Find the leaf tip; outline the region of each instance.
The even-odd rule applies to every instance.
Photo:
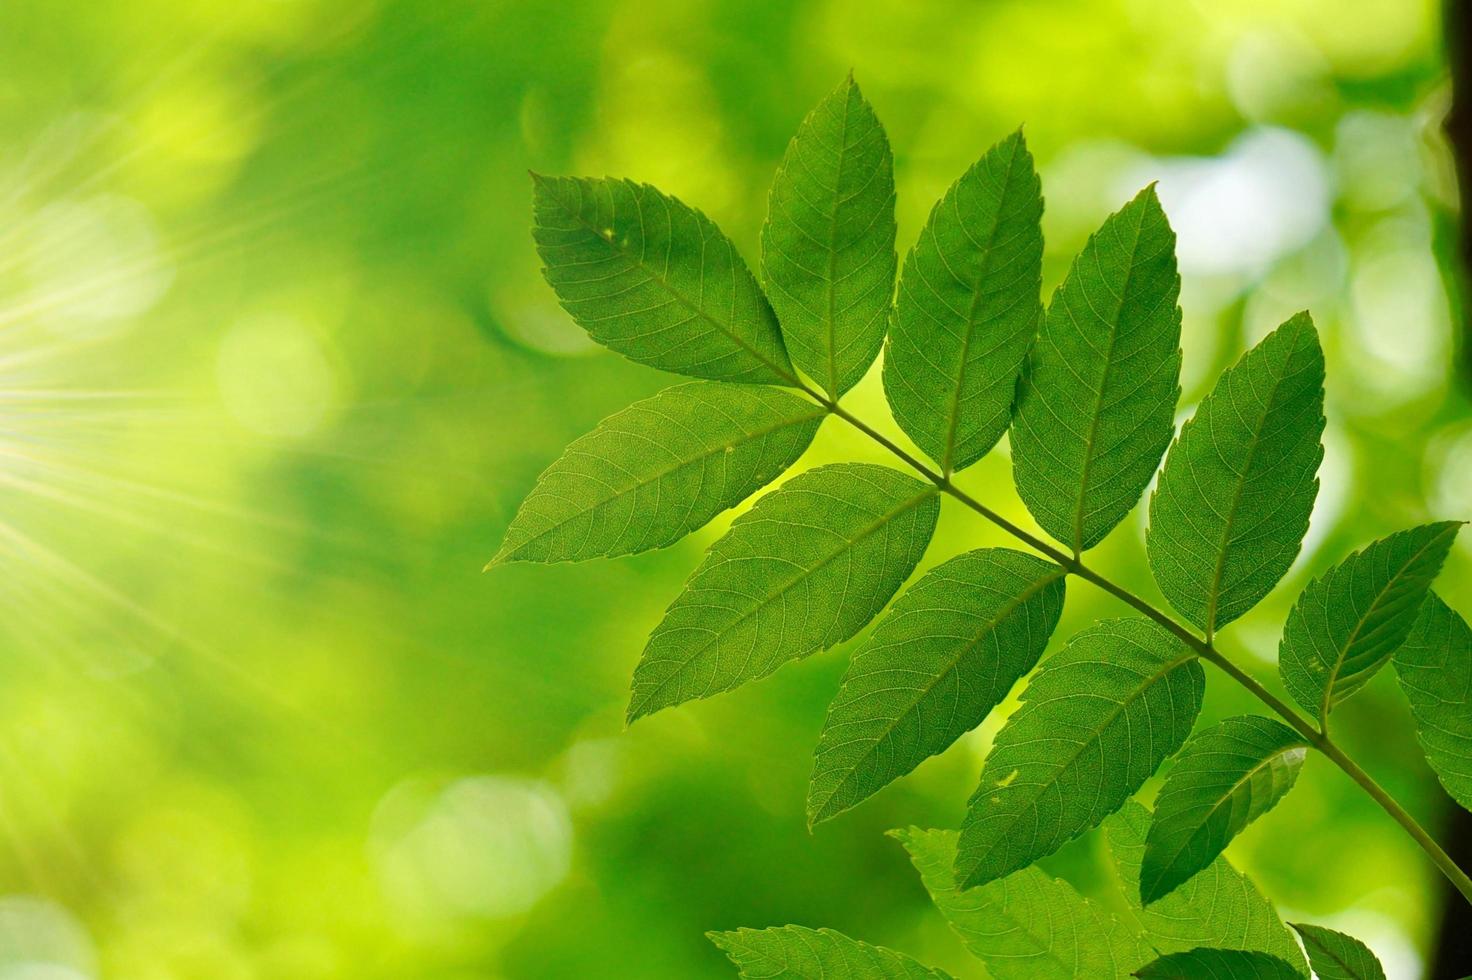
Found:
[[[517,553],[518,549],[509,539],[502,542],[500,547],[483,567],[482,572],[488,572],[502,565],[513,563],[519,560]]]
[[[984,871],[979,860],[968,859],[968,855],[958,849],[955,860],[952,866],[953,879],[957,890],[962,891],[979,886],[990,880]]]
[[[809,835],[813,833],[817,827],[838,815],[842,810],[831,807],[832,797],[820,800],[810,796],[806,810],[806,825]]]
[[[1162,879],[1156,877],[1147,882],[1142,875],[1140,882],[1140,901],[1142,907],[1147,907],[1165,897],[1173,889],[1162,886]]]
[[[1444,537],[1447,541],[1447,549],[1449,550],[1452,542],[1456,539],[1462,527],[1469,523],[1465,520],[1445,520],[1432,523],[1431,527],[1435,529],[1435,538],[1439,539]]]
[[[630,701],[626,709],[624,721],[625,732],[641,719],[658,711],[662,706],[657,705],[651,706],[648,698],[641,699],[631,693]]]

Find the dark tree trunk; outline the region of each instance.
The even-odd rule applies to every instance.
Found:
[[[1442,915],[1437,946],[1432,955],[1428,976],[1433,980],[1462,980],[1472,974],[1472,906],[1448,883],[1443,881]],[[1442,838],[1450,857],[1462,868],[1472,866],[1472,814],[1452,804],[1452,818],[1448,822]]]
[[[1450,263],[1456,358],[1456,376],[1464,390],[1472,390],[1472,204],[1472,0],[1443,0],[1445,42],[1452,87],[1452,102],[1444,127],[1454,155],[1459,188],[1460,212],[1456,224],[1458,262]],[[1443,882],[1442,913],[1437,947],[1433,952],[1428,975],[1434,980],[1460,980],[1472,974],[1472,907],[1448,883]],[[1452,858],[1464,869],[1472,865],[1472,815],[1449,801],[1451,816],[1446,825],[1444,845]]]
[[[1457,261],[1449,263],[1454,321],[1457,379],[1465,389],[1472,388],[1472,0],[1443,0],[1445,47],[1451,77],[1452,97],[1444,128],[1453,152],[1459,190],[1460,210],[1455,229]]]

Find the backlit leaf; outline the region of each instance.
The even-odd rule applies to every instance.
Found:
[[[818,823],[856,804],[977,726],[1040,657],[1062,611],[1065,571],[1057,565],[1010,549],[996,548],[965,553],[933,569],[906,591],[853,657],[842,687],[832,703],[818,746],[808,800],[809,821]]]
[[[1293,564],[1307,529],[1318,487],[1316,472],[1322,457],[1324,359],[1312,321],[1302,312],[1273,332],[1226,372],[1184,427],[1168,455],[1151,502],[1147,550],[1154,577],[1174,607],[1209,634],[1249,610],[1266,596]]]
[[[1019,373],[1041,317],[1042,199],[1033,163],[1020,131],[998,143],[954,183],[932,211],[901,272],[893,320],[885,357],[883,382],[895,419],[907,435],[947,473],[971,464],[992,448],[1007,428]]]
[[[908,829],[891,833],[904,844],[935,905],[972,954],[982,960],[994,980],[1065,980],[1125,977],[1155,955],[1148,945],[1128,926],[1075,891],[1073,887],[1032,866],[977,888],[958,891],[953,876],[957,836],[953,831]]]
[[[719,693],[767,675],[786,662],[825,649],[853,636],[879,612],[914,569],[933,532],[938,510],[937,489],[889,468],[868,464],[836,464],[803,473],[762,498],[717,541],[651,636],[634,676],[629,721],[669,706]]]
[[[924,966],[905,955],[857,941],[830,929],[816,930],[790,925],[757,930],[744,928],[736,931],[707,933],[708,937],[738,968],[740,976],[752,980],[950,980],[947,974]]]
[[[595,430],[574,442],[541,476],[516,516],[494,561],[560,561],[629,554],[668,546],[756,491],[789,468],[809,445],[826,412],[815,403],[774,388],[699,382],[671,387],[600,422]]]
[[[857,382],[876,358],[885,337],[895,281],[895,195],[892,155],[882,126],[851,76],[809,114],[790,143],[770,192],[768,216],[762,232],[762,275],[794,364],[836,398]]]
[[[1472,627],[1433,592],[1424,602],[1408,638],[1394,654],[1392,660],[1402,688],[1410,702],[1418,736],[1429,763],[1448,792],[1462,807],[1472,811]]]
[[[1302,975],[1282,959],[1263,952],[1216,948],[1199,948],[1188,951],[1173,953],[1156,960],[1136,973],[1141,980],[1302,980]]]
[[[1247,825],[1275,805],[1292,788],[1306,756],[1307,744],[1301,735],[1281,723],[1255,715],[1229,718],[1193,736],[1178,755],[1157,798],[1141,871],[1141,899],[1152,903],[1213,863],[1227,845]]]
[[[1319,719],[1326,719],[1333,706],[1356,692],[1385,664],[1407,636],[1460,527],[1458,522],[1440,522],[1402,531],[1374,543],[1346,559],[1306,587],[1287,618],[1279,652],[1280,672],[1285,686],[1299,704]]]
[[[1119,523],[1141,497],[1171,439],[1179,387],[1181,319],[1174,236],[1152,186],[1107,220],[1076,259],[1052,300],[1021,380],[1011,434],[1015,480],[1024,502],[1043,529],[1077,553],[1092,547]]]
[[[1318,980],[1387,980],[1384,970],[1374,953],[1360,941],[1350,936],[1319,926],[1294,923],[1293,927],[1302,937],[1313,971]]]
[[[1043,664],[1022,693],[1023,705],[998,733],[961,829],[956,878],[966,887],[982,884],[1029,865],[1095,825],[1125,802],[1186,739],[1200,709],[1205,677],[1193,651],[1154,623],[1139,619],[1102,620],[1074,636],[1066,647]]]
[[[595,341],[651,367],[713,380],[789,384],[796,382],[773,311],[733,245],[705,215],[647,185],[616,179],[535,177],[533,237],[545,265],[544,275],[564,307]]]
[[[1296,972],[1307,976],[1307,968],[1298,945],[1270,902],[1260,893],[1252,882],[1221,856],[1182,885],[1145,908],[1140,901],[1140,872],[1151,814],[1144,805],[1131,801],[1104,822],[1104,830],[1121,888],[1150,944],[1163,953],[1186,951],[1202,946],[1264,951],[1293,965]]]

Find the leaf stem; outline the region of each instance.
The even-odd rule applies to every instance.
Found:
[[[1080,558],[1046,542],[980,502],[955,485],[949,476],[933,469],[825,395],[802,384],[802,389],[830,412],[875,441],[963,505],[1080,578],[1113,595],[1177,637],[1203,659],[1213,664],[1282,718],[1372,797],[1416,842],[1453,886],[1472,904],[1472,880],[1419,823],[1321,729],[1215,648],[1210,639],[1205,639],[1145,599],[1082,564]]]

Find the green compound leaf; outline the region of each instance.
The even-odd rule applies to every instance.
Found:
[[[651,636],[634,676],[629,722],[668,706],[726,691],[767,675],[786,662],[832,646],[853,636],[881,610],[916,566],[932,534],[938,511],[937,489],[887,467],[852,463],[826,466],[800,474],[760,500],[717,541]]]
[[[796,461],[811,442],[826,412],[822,406],[777,389],[698,382],[671,387],[600,422],[594,431],[576,440],[540,477],[514,519],[493,564],[508,561],[556,562],[632,554],[670,545],[775,479]]]
[[[900,597],[866,643],[854,654],[842,687],[833,702],[818,745],[808,799],[809,823],[823,821],[853,806],[949,745],[980,723],[1040,657],[1059,618],[1064,600],[1064,568],[1018,551],[998,548],[965,553],[931,570]]]
[[[1313,971],[1318,980],[1387,980],[1383,968],[1374,953],[1360,941],[1343,933],[1313,925],[1293,923],[1293,927],[1302,937]]]
[[[1394,654],[1392,660],[1402,688],[1410,702],[1418,736],[1429,763],[1448,792],[1462,807],[1472,811],[1472,631],[1465,620],[1433,592],[1424,602],[1409,636]]]
[[[1280,673],[1284,684],[1298,703],[1323,722],[1334,705],[1358,691],[1386,662],[1406,638],[1459,529],[1459,522],[1438,522],[1393,534],[1350,556],[1306,587],[1287,619],[1279,650]]]
[[[796,381],[773,311],[733,245],[705,215],[647,185],[616,179],[534,177],[534,240],[545,264],[544,275],[564,307],[594,340],[638,362],[665,370],[713,380],[795,385]]]
[[[1076,259],[1053,299],[1022,377],[1011,433],[1015,482],[1024,501],[1043,530],[1078,553],[1093,546],[1118,524],[1141,497],[1171,439],[1179,389],[1181,313],[1177,305],[1180,284],[1174,252],[1175,238],[1152,186],[1107,220]]]
[[[1316,474],[1322,456],[1324,359],[1311,318],[1303,312],[1288,320],[1226,371],[1172,446],[1151,500],[1147,550],[1152,570],[1165,596],[1188,620],[1210,634],[1256,605],[1288,571],[1301,547],[1318,489]]]
[[[956,832],[912,829],[891,832],[905,847],[935,905],[972,954],[981,959],[994,980],[1065,980],[1125,977],[1155,956],[1149,946],[1128,926],[1078,894],[1068,883],[1053,878],[1037,868],[1027,868],[978,888],[958,891],[953,876],[957,837]]]
[[[1140,879],[1142,902],[1153,903],[1213,863],[1231,840],[1247,825],[1275,805],[1292,788],[1306,756],[1307,742],[1297,732],[1278,722],[1257,715],[1229,718],[1193,736],[1178,756],[1157,798],[1154,817],[1148,834]]]
[[[1192,950],[1170,954],[1156,960],[1136,973],[1141,980],[1303,980],[1303,975],[1282,959],[1263,952],[1216,948],[1197,948]]]
[[[1272,906],[1249,879],[1232,867],[1225,857],[1220,857],[1177,889],[1147,907],[1141,906],[1139,881],[1151,811],[1136,802],[1130,802],[1104,822],[1104,830],[1120,885],[1151,945],[1162,953],[1187,951],[1200,946],[1263,951],[1292,964],[1299,975],[1308,976],[1300,948]]]
[[[894,287],[896,264],[895,192],[891,151],[882,125],[851,76],[809,114],[790,143],[770,193],[768,216],[762,232],[762,274],[793,362],[835,398],[861,380],[883,344]]]
[[[727,955],[742,977],[752,980],[950,980],[949,975],[926,967],[905,955],[857,941],[830,929],[816,930],[790,925],[757,930],[744,928],[736,931],[707,933],[708,938]]]
[[[982,884],[1027,866],[1094,826],[1124,803],[1185,740],[1199,712],[1204,686],[1203,670],[1189,647],[1153,623],[1135,618],[1099,622],[1076,635],[1035,674],[1022,695],[1023,704],[998,734],[961,829],[956,874],[964,888]]]
[[[901,273],[883,373],[885,390],[895,418],[907,435],[947,473],[970,465],[990,450],[1007,429],[1020,370],[1041,318],[1042,198],[1033,163],[1020,131],[994,146],[949,189],[933,210]]]

